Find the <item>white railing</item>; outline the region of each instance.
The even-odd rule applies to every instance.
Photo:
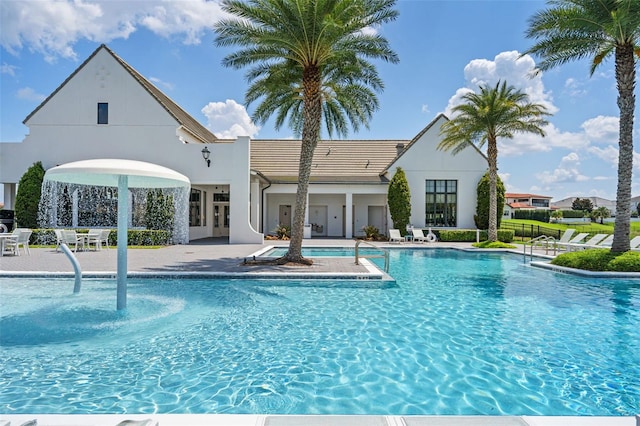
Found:
[[[523,249],[523,253],[526,258],[526,251],[528,245],[530,248],[530,257],[533,258],[533,252],[534,248],[539,247],[544,248],[546,256],[548,255],[550,250],[552,250],[554,256],[557,255],[558,246],[554,237],[545,235],[541,235],[524,243]]]
[[[355,245],[355,264],[358,265],[360,264],[359,261],[360,258],[384,258],[384,270],[387,274],[389,269],[389,254],[388,250],[379,247],[375,245],[362,240],[358,240]],[[371,254],[361,255],[359,252],[359,247],[361,244],[365,244],[378,250],[382,252],[382,254]]]

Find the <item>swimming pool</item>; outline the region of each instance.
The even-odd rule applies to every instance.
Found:
[[[391,284],[335,281],[130,279],[127,312],[114,311],[115,280],[84,280],[82,294],[72,296],[73,280],[49,279],[0,279],[1,306],[0,331],[0,411],[6,413],[224,413],[371,414],[633,415],[640,404],[640,282],[636,280],[593,280],[531,268],[518,256],[433,249],[429,250],[393,250],[390,273],[398,282]]]

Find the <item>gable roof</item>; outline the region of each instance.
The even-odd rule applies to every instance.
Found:
[[[320,140],[314,153],[312,169],[310,179],[310,183],[368,183],[373,184],[388,183],[387,178],[381,175],[382,170],[397,154],[396,145],[408,141],[394,140]],[[273,183],[296,183],[298,179],[298,173],[301,144],[301,140],[251,140],[251,168],[260,173]]]
[[[381,174],[386,174],[396,161],[401,157],[426,133],[433,128],[438,121],[443,118],[449,122],[449,118],[442,113],[440,113],[424,128],[407,144],[405,146],[401,152],[397,154],[383,170]],[[474,144],[470,144],[483,158],[487,159],[486,155]]]
[[[26,125],[28,120],[34,115],[52,98],[83,68],[102,50],[106,51],[141,85],[184,129],[195,137],[201,143],[214,143],[218,138],[155,86],[145,78],[137,71],[113,52],[106,45],[102,44],[57,88],[37,107],[22,121]]]

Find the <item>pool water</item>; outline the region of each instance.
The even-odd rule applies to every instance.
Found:
[[[334,281],[130,279],[128,310],[115,312],[115,280],[84,280],[81,294],[72,296],[73,280],[0,278],[0,413],[219,413],[507,415],[634,415],[640,405],[640,280],[587,279],[533,268],[524,263],[521,256],[438,250],[392,250],[390,273],[397,283]]]

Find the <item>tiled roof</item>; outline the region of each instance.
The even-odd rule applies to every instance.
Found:
[[[519,203],[515,202],[517,203],[508,203],[509,207],[516,209],[534,209],[536,208],[526,203]]]
[[[53,92],[33,111],[23,120],[24,124],[56,94],[60,90],[102,49],[110,53],[116,61],[122,65],[136,81],[138,81],[148,93],[156,99],[163,107],[185,130],[193,135],[198,140],[203,143],[211,143],[217,140],[216,136],[203,126],[167,96],[111,50],[104,44],[99,47]]]
[[[380,175],[385,168],[397,155],[396,147],[398,143],[408,143],[404,140],[321,140],[315,150],[310,181],[314,183],[380,183],[388,181]],[[259,172],[274,183],[297,183],[301,144],[301,140],[251,140],[251,168]]]
[[[528,199],[532,198],[541,199],[550,199],[554,197],[548,196],[539,195],[524,193],[505,193],[505,198],[524,198]]]

